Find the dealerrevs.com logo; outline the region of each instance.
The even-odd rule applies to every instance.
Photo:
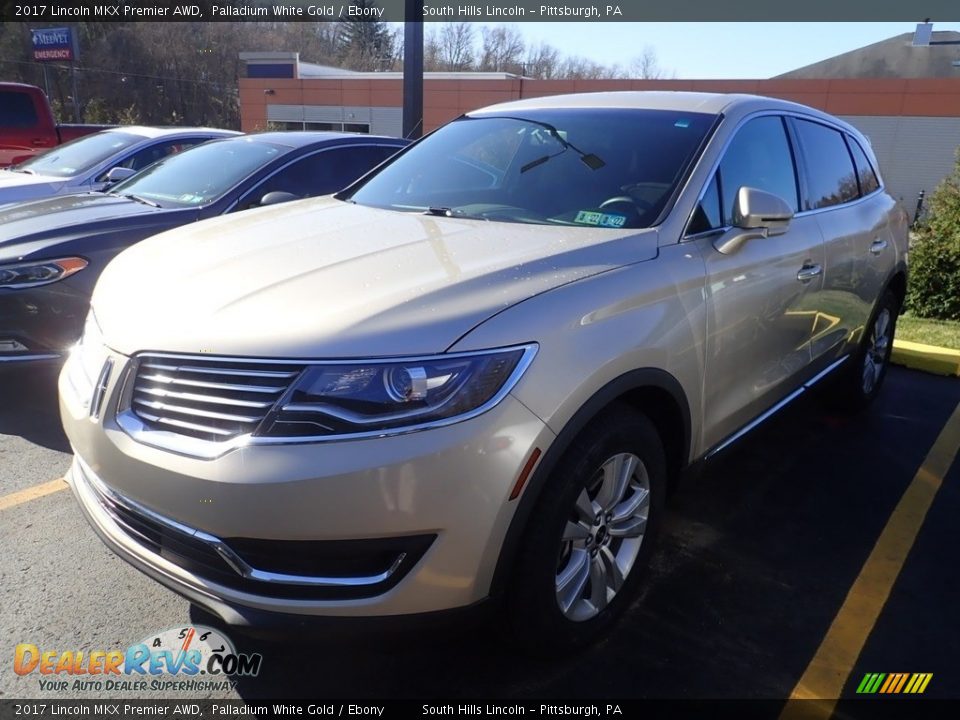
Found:
[[[173,690],[192,691],[233,688],[233,676],[253,677],[259,674],[263,658],[259,653],[238,653],[230,640],[218,630],[202,625],[165,630],[149,636],[123,650],[75,650],[41,649],[35,644],[21,643],[16,646],[14,654],[14,672],[20,676],[38,676],[40,690],[75,692],[84,690],[115,691]]]

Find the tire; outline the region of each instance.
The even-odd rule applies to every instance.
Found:
[[[838,410],[851,413],[859,412],[866,408],[879,394],[888,370],[900,305],[895,295],[887,289],[879,300],[867,326],[857,351],[851,358],[850,367],[844,370],[838,378],[838,385],[831,399],[831,405]]]
[[[580,647],[601,639],[626,608],[640,586],[663,515],[666,486],[666,464],[662,441],[649,418],[627,406],[618,404],[604,411],[582,431],[556,466],[535,507],[507,591],[506,610],[514,639],[528,650],[537,654]]]

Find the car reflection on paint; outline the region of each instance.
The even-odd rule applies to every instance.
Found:
[[[71,195],[0,207],[0,365],[57,359],[79,338],[93,288],[104,266],[121,251],[140,240],[172,228],[245,209],[334,192],[352,182],[408,143],[401,139],[357,134],[306,132],[300,133],[269,133],[225,139],[205,144],[164,159],[106,191]]]

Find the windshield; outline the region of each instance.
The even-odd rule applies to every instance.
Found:
[[[344,199],[376,207],[500,221],[619,228],[645,228],[657,221],[716,118],[702,113],[607,108],[522,111],[523,117],[501,115],[464,117],[445,126],[403,154]]]
[[[88,171],[119,152],[145,139],[141,136],[127,133],[110,131],[81,137],[21,163],[12,169],[19,171],[28,171],[35,174],[62,177],[72,177]]]
[[[163,206],[181,206],[186,207],[206,204],[217,199],[254,172],[282,154],[284,148],[244,138],[203,144],[158,162],[131,178],[111,188],[111,194],[132,195],[151,200]]]

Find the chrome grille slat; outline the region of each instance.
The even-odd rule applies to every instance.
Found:
[[[243,385],[200,381],[176,378],[169,378],[165,376],[159,376],[152,375],[148,376],[142,376],[142,380],[157,382],[164,384],[174,384],[194,387],[198,387],[243,392],[276,394],[285,389],[285,385],[279,387],[266,385]]]
[[[184,406],[177,405],[154,401],[150,401],[134,398],[134,403],[144,406],[156,411],[165,411],[180,414],[190,415],[205,418],[230,421],[234,422],[247,424],[259,422],[262,417],[254,416],[243,416],[226,413],[222,413]]]
[[[231,431],[213,427],[196,424],[150,414],[143,412],[137,412],[138,416],[145,420],[159,424],[168,425],[188,430],[193,430],[202,433],[207,433],[221,436],[222,437],[229,437],[235,435]]]
[[[268,408],[274,404],[274,400],[262,401],[255,401],[209,395],[171,391],[148,387],[146,388],[138,388],[137,392],[147,394],[156,397],[172,398],[173,399],[239,407],[260,408]]]
[[[185,372],[204,374],[231,375],[267,378],[289,379],[296,375],[299,371],[285,371],[247,370],[228,368],[209,368],[190,366],[166,365],[149,362],[145,362],[140,365],[144,368],[155,369],[164,371]]]
[[[145,355],[140,358],[130,399],[130,410],[151,429],[207,440],[222,441],[253,433],[293,381],[303,371],[303,366],[295,363],[283,364],[252,360],[232,359],[185,358]]]

